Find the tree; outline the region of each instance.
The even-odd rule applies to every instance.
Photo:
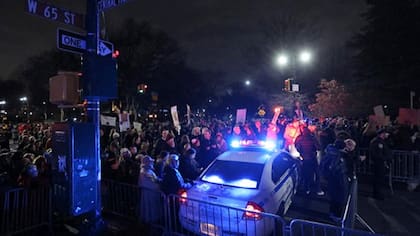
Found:
[[[314,115],[320,117],[330,117],[338,115],[348,115],[349,113],[350,104],[349,93],[347,92],[345,87],[335,80],[328,81],[324,79],[322,79],[318,87],[321,91],[316,94],[316,103],[309,105],[309,108]]]
[[[293,115],[294,110],[293,110],[295,102],[295,101],[299,101],[301,105],[301,109],[303,110],[304,114],[308,114],[309,111],[308,106],[310,102],[309,98],[305,93],[287,92],[285,91],[280,93],[271,95],[267,103],[269,105],[270,109],[274,109],[276,107],[280,106],[284,107],[284,111],[286,115],[290,118],[291,118],[295,115]]]
[[[81,59],[77,54],[67,53],[55,49],[51,50],[45,51],[38,55],[33,56],[28,59],[21,65],[13,71],[9,78],[9,86],[16,86],[10,89],[2,88],[5,90],[3,94],[8,94],[10,100],[17,101],[20,96],[26,96],[28,99],[28,103],[32,111],[42,110],[41,107],[45,107],[42,102],[49,102],[49,78],[57,74],[58,71],[73,71],[77,72],[81,71]]]
[[[260,40],[251,44],[244,51],[244,57],[248,67],[244,67],[247,73],[253,78],[259,78],[258,82],[254,83],[258,85],[261,89],[255,89],[260,93],[255,95],[263,98],[267,98],[267,94],[271,95],[278,94],[282,91],[284,79],[296,76],[296,82],[302,85],[301,88],[305,92],[311,90],[316,84],[319,78],[313,69],[318,67],[313,64],[302,67],[292,62],[287,67],[279,68],[275,62],[279,53],[286,53],[292,58],[296,59],[298,54],[301,50],[306,48],[313,49],[319,40],[320,32],[319,28],[311,23],[305,22],[303,19],[286,12],[280,12],[277,17],[262,20],[260,24]]]
[[[420,38],[420,5],[419,1],[411,0],[397,1],[387,0],[367,0],[368,8],[367,12],[363,15],[366,21],[366,25],[353,38],[348,45],[357,51],[354,56],[354,65],[357,78],[355,86],[365,90],[365,95],[364,100],[370,107],[380,104],[386,104],[395,111],[399,106],[408,106],[408,99],[410,90],[417,88],[418,93],[418,79],[420,76],[420,49],[418,45]]]
[[[13,114],[17,112],[20,106],[19,97],[23,95],[24,95],[24,85],[22,82],[14,80],[4,80],[0,82],[0,93],[1,95],[0,100],[5,100],[6,104],[1,106],[5,109],[9,112],[7,113]]]
[[[53,49],[31,57],[12,73],[10,79],[18,81],[23,85],[25,95],[29,97],[32,104],[40,104],[44,101],[48,101],[49,91],[49,78],[57,74],[58,71],[74,71],[78,72],[81,71],[81,62],[80,57],[75,54],[67,53]]]
[[[131,105],[131,109],[139,108],[140,104],[146,106],[144,101],[149,99],[150,92],[154,92],[158,94],[159,98],[159,103],[163,105],[172,105],[199,102],[194,100],[203,86],[197,72],[187,67],[185,63],[185,54],[180,48],[175,40],[171,38],[164,32],[156,29],[146,22],[138,23],[132,19],[128,19],[115,32],[111,32],[110,39],[114,43],[115,47],[120,53],[118,60],[118,70],[119,92],[120,97],[126,101],[126,106]],[[139,94],[136,87],[140,84],[144,84],[148,85],[148,92]]]

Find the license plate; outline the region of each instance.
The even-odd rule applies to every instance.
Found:
[[[200,223],[200,232],[203,234],[210,236],[216,236],[217,234],[217,227],[215,225],[207,223]]]

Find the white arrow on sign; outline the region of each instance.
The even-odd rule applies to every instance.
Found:
[[[98,44],[98,53],[99,55],[104,56],[111,54],[113,52],[113,48],[112,47],[110,48],[103,42],[105,41],[100,40]],[[113,45],[111,44],[110,44],[111,46]]]

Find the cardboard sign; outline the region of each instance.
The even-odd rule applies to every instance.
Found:
[[[246,115],[247,109],[237,109],[236,116],[236,124],[240,123],[244,124],[246,120]]]
[[[375,116],[380,117],[385,117],[385,112],[384,114],[383,106],[381,105],[377,105],[379,106],[376,106],[373,108]]]
[[[187,125],[190,125],[191,121],[191,110],[189,105],[188,104],[186,105],[187,109]]]
[[[369,124],[373,126],[372,127],[375,131],[376,129],[376,127],[381,127],[391,125],[390,117],[388,116],[384,116],[370,115],[369,118]]]
[[[101,125],[108,126],[116,127],[116,117],[107,116],[103,115],[101,115]]]
[[[399,115],[397,119],[399,124],[416,125],[420,125],[420,109],[416,109],[400,108],[399,111]]]
[[[171,114],[173,121],[174,126],[177,130],[179,134],[181,128],[178,116],[177,107],[178,106],[172,106],[171,109]]]
[[[133,122],[133,127],[138,131],[142,131],[142,124],[138,122]]]
[[[120,132],[124,132],[128,130],[130,127],[130,120],[129,115],[125,110],[124,112],[119,114],[119,124]]]

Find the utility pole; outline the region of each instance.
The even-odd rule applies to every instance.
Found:
[[[101,170],[100,147],[100,100],[99,98],[85,93],[84,96],[88,95],[87,98],[87,106],[88,122],[94,123],[95,135],[95,147],[96,175],[97,190],[96,195],[95,211],[92,214],[92,219],[90,219],[95,226],[95,230],[98,230],[98,227],[103,223],[101,215]],[[97,0],[87,0],[86,15],[86,29],[87,33],[86,40],[86,50],[83,56],[85,61],[95,64],[95,63],[87,60],[95,60],[96,57],[89,56],[91,55],[96,55],[99,36],[99,17]],[[83,80],[89,80],[93,79],[94,74],[83,74]],[[84,70],[84,72],[92,72],[92,70]]]

